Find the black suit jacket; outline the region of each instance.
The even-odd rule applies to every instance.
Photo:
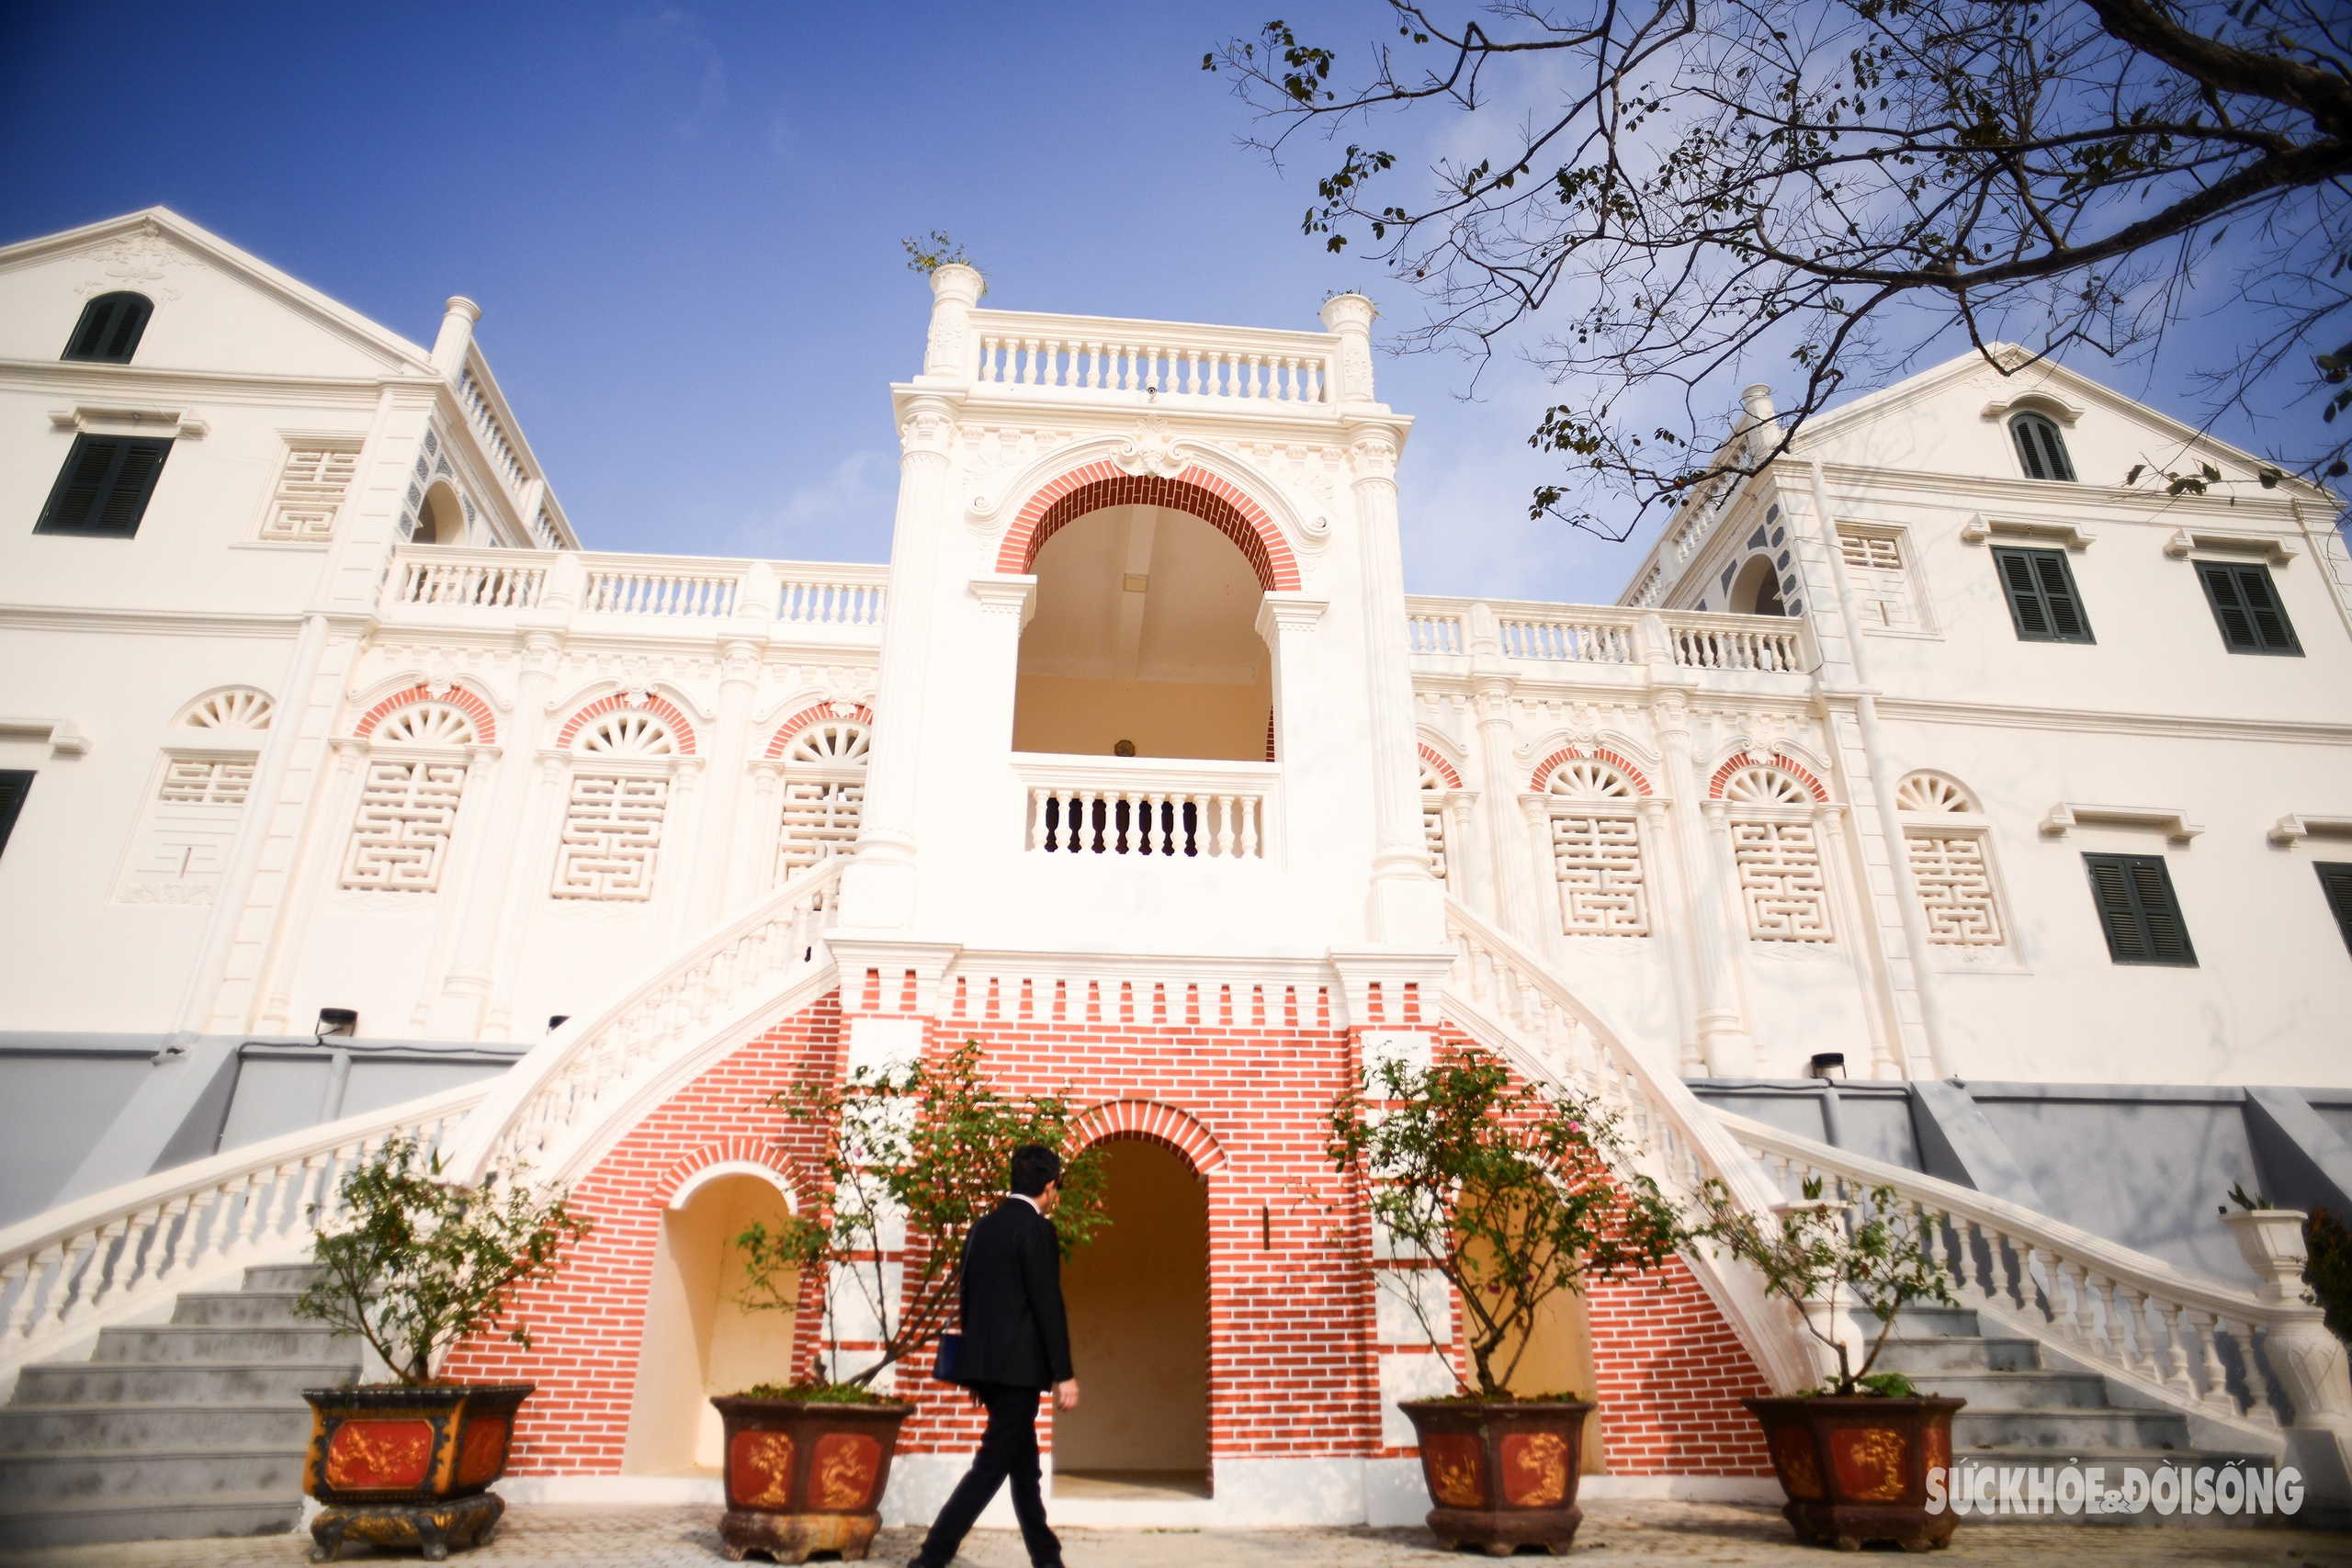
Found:
[[[956,1371],[960,1382],[1045,1389],[1073,1377],[1066,1315],[1058,1279],[1058,1246],[1053,1224],[1019,1197],[1007,1196],[997,1209],[975,1224],[967,1240],[960,1287],[962,1334]]]

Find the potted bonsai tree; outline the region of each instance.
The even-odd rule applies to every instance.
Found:
[[[1566,1551],[1583,1516],[1577,1505],[1584,1423],[1596,1405],[1574,1390],[1516,1390],[1513,1380],[1543,1307],[1560,1292],[1581,1292],[1588,1283],[1657,1269],[1688,1237],[1679,1213],[1648,1178],[1631,1171],[1614,1120],[1590,1102],[1517,1078],[1498,1057],[1473,1047],[1422,1066],[1396,1057],[1374,1065],[1329,1111],[1327,1154],[1341,1172],[1363,1180],[1369,1213],[1396,1258],[1419,1260],[1452,1287],[1475,1386],[1454,1361],[1452,1314],[1411,1287],[1398,1292],[1460,1387],[1454,1396],[1399,1402],[1414,1426],[1433,1506],[1428,1525],[1450,1547],[1470,1542],[1499,1555],[1530,1542]]]
[[[1808,1332],[1818,1341],[1817,1368],[1835,1367],[1818,1389],[1743,1402],[1760,1423],[1787,1503],[1783,1512],[1802,1541],[1852,1551],[1867,1541],[1891,1540],[1911,1551],[1945,1546],[1957,1526],[1956,1513],[1928,1508],[1928,1472],[1951,1468],[1951,1417],[1965,1400],[1920,1394],[1906,1374],[1874,1370],[1903,1309],[1916,1301],[1954,1305],[1944,1269],[1930,1251],[1932,1229],[1942,1217],[1919,1213],[1890,1187],[1872,1188],[1851,1199],[1824,1197],[1826,1182],[1816,1176],[1804,1181],[1803,1201],[1775,1206],[1773,1224],[1736,1205],[1723,1184],[1710,1179],[1701,1190],[1706,1234],[1758,1271],[1768,1291],[1797,1305]],[[1857,1365],[1858,1337],[1849,1308],[1859,1308],[1876,1317],[1877,1328]]]
[[[302,1391],[315,1416],[305,1469],[305,1491],[325,1506],[311,1526],[321,1560],[333,1559],[347,1537],[373,1545],[414,1544],[432,1561],[484,1540],[503,1513],[503,1502],[487,1489],[504,1471],[516,1409],[533,1391],[531,1384],[463,1384],[435,1379],[435,1364],[452,1344],[503,1324],[514,1292],[556,1272],[565,1247],[590,1233],[591,1223],[571,1213],[564,1189],[535,1194],[514,1171],[501,1172],[474,1186],[446,1179],[440,1157],[413,1136],[398,1136],[343,1176],[333,1218],[317,1231],[311,1257],[318,1274],[295,1303],[293,1313],[359,1337],[392,1373],[391,1382]],[[508,1338],[527,1348],[532,1338],[519,1321],[505,1327]],[[321,1205],[308,1211],[318,1226]]]
[[[841,1084],[802,1083],[769,1098],[792,1122],[821,1133],[826,1151],[816,1171],[831,1201],[812,1215],[790,1215],[773,1229],[756,1220],[732,1241],[741,1255],[747,1308],[796,1309],[811,1280],[830,1318],[838,1324],[837,1303],[854,1300],[877,1347],[848,1366],[836,1341],[809,1378],[713,1397],[724,1427],[725,1548],[736,1561],[753,1549],[796,1564],[818,1550],[861,1559],[875,1535],[898,1432],[913,1405],[876,1388],[889,1370],[923,1350],[957,1322],[961,1253],[970,1226],[1001,1201],[1012,1152],[1027,1143],[1059,1147],[1069,1138],[1074,1112],[1059,1096],[1001,1096],[982,1079],[980,1042],[972,1040],[935,1061],[855,1069]],[[1065,1258],[1102,1225],[1102,1160],[1080,1152],[1067,1161],[1053,1220]]]

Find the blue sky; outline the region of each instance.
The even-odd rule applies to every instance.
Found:
[[[1362,288],[1393,315],[1417,310],[1404,288],[1299,235],[1317,157],[1279,176],[1236,144],[1247,114],[1198,62],[1219,35],[1255,28],[1260,12],[1222,6],[191,6],[17,7],[0,62],[0,240],[25,239],[151,204],[166,205],[407,336],[429,344],[449,293],[481,303],[480,339],[583,540],[593,548],[878,561],[886,555],[898,464],[887,387],[918,368],[929,298],[897,242],[941,227],[965,243],[988,274],[991,306],[1308,328],[1327,290]],[[1549,470],[1523,444],[1546,388],[1521,365],[1498,364],[1468,403],[1459,361],[1415,355],[1379,363],[1381,396],[1418,420],[1401,475],[1408,584],[1419,592],[1593,600],[1612,598],[1651,535],[1614,547],[1523,517],[1527,490]],[[1382,6],[1332,4],[1283,8],[1298,28],[1353,44],[1379,30]],[[1382,144],[1420,152],[1404,127]]]

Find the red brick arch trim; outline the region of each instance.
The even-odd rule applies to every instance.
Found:
[[[1753,766],[1769,766],[1788,773],[1798,780],[1820,803],[1827,803],[1829,797],[1826,788],[1811,772],[1783,753],[1775,752],[1759,763],[1750,753],[1744,750],[1724,761],[1713,776],[1709,791],[1710,798],[1722,798],[1730,777],[1742,769]]]
[[[389,696],[371,708],[356,724],[355,737],[365,740],[381,722],[400,708],[421,702],[445,701],[465,712],[474,724],[480,744],[495,744],[495,721],[490,705],[469,689],[451,683],[437,697],[428,686],[421,683]]]
[[[1205,1128],[1181,1111],[1154,1101],[1124,1100],[1101,1103],[1083,1113],[1073,1125],[1070,1142],[1079,1149],[1113,1137],[1140,1137],[1159,1144],[1182,1156],[1204,1181],[1225,1163],[1224,1151]]]
[[[1193,466],[1172,479],[1130,475],[1107,461],[1084,466],[1047,483],[1028,500],[1005,536],[996,567],[1002,573],[1028,573],[1046,541],[1062,525],[1094,511],[1120,505],[1153,505],[1182,511],[1208,522],[1228,536],[1250,560],[1265,591],[1296,591],[1301,585],[1295,555],[1268,513],[1237,486],[1202,468]]]
[[[1531,779],[1530,791],[1540,795],[1546,791],[1553,775],[1563,763],[1570,761],[1589,759],[1606,763],[1624,774],[1642,796],[1651,796],[1655,792],[1642,770],[1621,754],[1606,748],[1597,748],[1588,752],[1572,746],[1561,750],[1546,759],[1535,771]]]
[[[1464,787],[1457,771],[1439,753],[1425,742],[1418,746],[1419,756],[1444,783],[1449,790],[1459,790]]]
[[[773,1172],[792,1195],[796,1208],[806,1208],[810,1190],[792,1164],[775,1148],[771,1141],[755,1135],[741,1134],[709,1143],[684,1155],[668,1167],[655,1185],[664,1205],[698,1172],[718,1164],[754,1163]]]
[[[812,705],[788,718],[775,733],[764,752],[764,759],[772,761],[781,758],[793,737],[811,724],[829,719],[850,720],[870,728],[876,722],[871,709],[865,705],[844,702],[832,702]]]
[[[659,716],[668,726],[677,742],[681,755],[695,755],[694,728],[682,710],[663,697],[648,693],[638,708]],[[568,749],[588,721],[607,712],[630,707],[628,693],[613,693],[584,706],[573,714],[561,729],[557,741],[557,749]]]

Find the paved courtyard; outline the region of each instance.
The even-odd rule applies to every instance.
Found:
[[[2040,1523],[1962,1527],[1942,1562],[2045,1568],[2126,1564],[2295,1565],[2299,1568],[2352,1568],[2352,1535],[2276,1529],[2128,1528]],[[1432,1568],[1486,1561],[1473,1554],[1449,1555],[1422,1529],[1330,1529],[1242,1532],[1065,1530],[1061,1532],[1069,1568]],[[512,1509],[489,1546],[451,1559],[482,1565],[563,1564],[572,1568],[703,1568],[721,1562],[713,1508],[538,1504]],[[1660,1562],[1734,1565],[1823,1564],[1837,1557],[1797,1546],[1776,1511],[1758,1505],[1607,1502],[1589,1505],[1573,1560],[1598,1568]],[[288,1568],[307,1562],[308,1538],[282,1537],[79,1547],[0,1556],[8,1568]],[[974,1568],[1026,1568],[1024,1552],[1013,1532],[980,1531],[968,1540],[961,1560]],[[916,1530],[889,1530],[877,1541],[876,1562],[903,1565],[919,1541]],[[417,1562],[415,1553],[378,1553],[347,1549],[344,1562]]]

